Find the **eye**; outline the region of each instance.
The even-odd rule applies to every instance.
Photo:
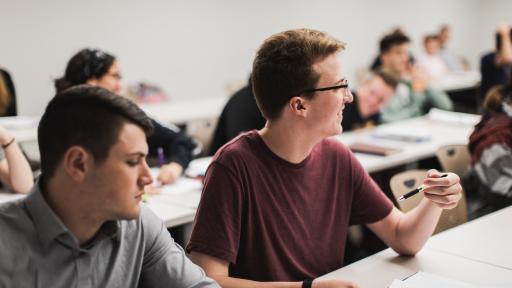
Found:
[[[127,162],[128,165],[134,167],[132,166],[137,166],[140,162],[141,161],[140,158],[136,158],[138,159],[129,159]]]

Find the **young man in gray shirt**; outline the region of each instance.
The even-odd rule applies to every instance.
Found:
[[[187,259],[181,247],[175,244],[162,222],[140,202],[146,185],[152,182],[149,168],[145,160],[148,150],[146,134],[151,133],[152,127],[150,120],[135,104],[102,88],[83,85],[65,90],[51,100],[41,120],[38,130],[38,138],[41,157],[41,175],[31,193],[25,199],[0,206],[0,252],[0,287],[218,287],[200,268]]]

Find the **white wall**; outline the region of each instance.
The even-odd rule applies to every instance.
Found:
[[[461,0],[389,0],[385,1],[355,0],[346,1],[332,0],[312,1],[274,0],[252,1],[248,0],[186,1],[155,0],[149,1],[97,0],[82,1],[56,0],[39,1],[34,0],[0,0],[0,65],[7,68],[12,73],[17,88],[20,114],[37,115],[42,112],[47,102],[54,93],[52,79],[61,76],[69,57],[83,47],[97,47],[113,53],[120,59],[125,83],[140,80],[148,80],[163,86],[173,99],[225,96],[225,84],[231,81],[246,78],[250,69],[252,59],[259,44],[269,35],[289,28],[308,27],[324,30],[349,44],[344,56],[346,72],[352,81],[356,70],[369,64],[377,52],[379,38],[393,27],[402,26],[413,38],[413,51],[418,53],[422,35],[426,33],[435,32],[441,23],[447,23],[452,26],[453,36],[450,49],[466,57],[475,66],[483,48],[484,33],[489,33],[488,29],[480,28],[479,24],[486,13],[500,13],[506,17],[506,11],[494,6],[495,2],[510,7],[507,1]],[[487,20],[488,25],[495,22]]]

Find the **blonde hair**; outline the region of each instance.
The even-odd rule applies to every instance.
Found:
[[[4,76],[0,73],[0,114],[4,114],[6,112],[9,105],[10,104],[12,95],[11,94],[7,87],[6,80]]]

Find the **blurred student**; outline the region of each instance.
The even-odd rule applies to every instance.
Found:
[[[458,72],[469,69],[469,65],[466,60],[456,55],[450,51],[448,47],[448,43],[451,37],[451,29],[449,25],[443,24],[440,29],[437,35],[439,40],[440,47],[439,52],[441,57],[448,68],[450,72]]]
[[[16,93],[13,81],[8,71],[0,68],[0,117],[5,116],[17,116],[16,97]]]
[[[31,169],[27,160],[10,132],[1,126],[0,127],[0,181],[11,190],[17,193],[28,193],[33,185],[33,175]]]
[[[450,72],[448,67],[441,55],[440,50],[440,41],[438,35],[428,35],[424,37],[423,43],[424,53],[418,59],[418,66],[425,74],[429,82],[436,82],[440,80],[444,76]]]
[[[265,124],[265,120],[262,116],[257,106],[255,98],[253,94],[251,79],[249,78],[247,85],[242,88],[233,95],[230,98],[223,109],[214,132],[211,144],[209,150],[209,155],[214,155],[219,148],[241,133],[255,129],[259,129],[263,128]]]
[[[183,249],[175,243],[163,224],[149,209],[140,203],[146,185],[152,182],[150,170],[145,159],[148,152],[146,137],[152,130],[151,120],[134,103],[105,89],[88,85],[82,85],[65,90],[53,98],[48,105],[41,119],[38,129],[38,140],[41,157],[41,175],[31,193],[22,200],[0,205],[0,246],[2,253],[0,260],[0,287],[205,287],[218,287],[203,271],[186,257]]]
[[[83,49],[73,56],[69,61],[66,68],[64,76],[54,82],[57,92],[63,91],[73,86],[81,84],[89,84],[105,88],[115,93],[119,93],[121,89],[121,76],[119,62],[115,57],[103,51],[96,49]],[[170,184],[176,181],[187,167],[193,156],[193,152],[196,147],[196,145],[192,139],[184,134],[179,128],[173,125],[166,126],[159,124],[156,120],[151,119],[154,129],[154,133],[148,137],[149,152],[149,156],[159,158],[164,157],[163,165],[160,168],[157,180],[163,184]]]
[[[491,89],[484,100],[484,113],[480,122],[475,128],[469,139],[469,148],[471,156],[472,170],[473,174],[478,181],[478,194],[482,196],[485,203],[489,205],[495,209],[499,209],[512,204],[512,87],[510,84],[503,86],[497,86]]]
[[[399,78],[391,74],[381,70],[377,70],[368,74],[356,90],[352,92],[353,98],[353,102],[345,106],[343,113],[343,118],[341,124],[343,128],[343,131],[347,131],[372,127],[381,123],[380,110],[391,100],[395,93],[395,90],[399,82]]]
[[[481,77],[480,96],[482,100],[485,98],[489,90],[494,86],[507,84],[511,78],[512,60],[512,30],[509,25],[503,24],[498,27],[495,35],[496,43],[495,51],[486,54],[481,58],[480,65]]]
[[[444,92],[434,89],[428,85],[424,76],[418,68],[409,62],[409,45],[410,41],[408,37],[401,33],[394,33],[384,36],[380,43],[380,56],[382,64],[381,69],[399,76],[401,80],[396,90],[395,95],[391,101],[381,111],[381,115],[383,122],[390,122],[420,116],[426,114],[430,109],[434,107],[446,110],[453,110],[453,104],[449,97]]]

